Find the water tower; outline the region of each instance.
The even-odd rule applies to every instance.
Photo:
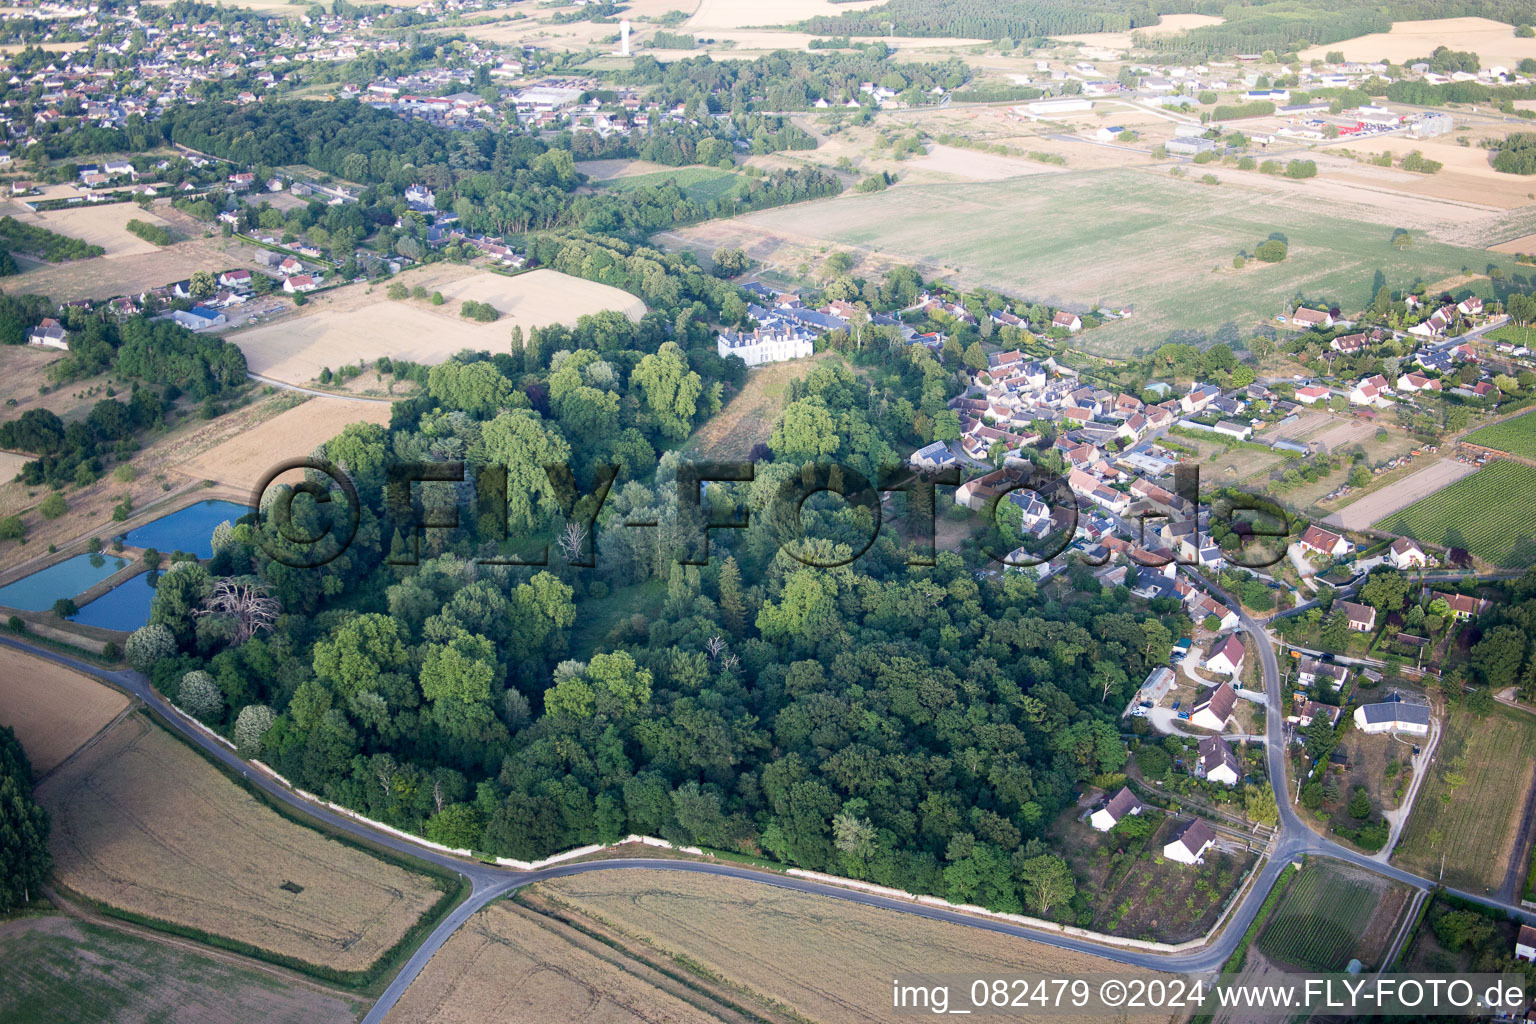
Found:
[[[627,57],[631,55],[630,39],[630,30],[631,28],[629,20],[621,20],[620,25],[620,55]]]

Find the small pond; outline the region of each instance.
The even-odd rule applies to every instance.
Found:
[[[223,500],[208,500],[150,522],[127,533],[124,540],[127,545],[144,548],[153,548],[166,556],[178,550],[192,554],[201,559],[212,558],[212,533],[221,522],[233,522],[252,511],[249,505]]]
[[[151,584],[151,577],[158,575],[154,572],[143,572],[125,581],[79,609],[71,621],[84,625],[113,630],[134,631],[148,622],[151,603],[156,590]]]
[[[129,561],[119,556],[99,554],[81,554],[62,561],[0,588],[0,605],[24,611],[45,611],[51,609],[58,598],[74,598],[127,566]]]

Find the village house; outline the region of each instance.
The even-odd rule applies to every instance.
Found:
[[[1202,819],[1197,819],[1191,821],[1174,840],[1165,845],[1163,852],[1166,859],[1189,865],[1202,864],[1205,852],[1214,844],[1216,837],[1214,830]]]
[[[1092,813],[1089,818],[1090,827],[1102,832],[1107,832],[1128,815],[1140,815],[1144,809],[1144,804],[1126,787],[1122,787],[1105,805]]]
[[[1066,329],[1070,333],[1075,333],[1081,329],[1082,325],[1081,318],[1076,314],[1063,310],[1057,312],[1054,316],[1052,322],[1053,327]]]
[[[309,292],[319,287],[320,279],[312,275],[306,274],[295,274],[284,279],[283,291],[289,294]]]
[[[1338,558],[1347,555],[1355,546],[1341,535],[1323,529],[1315,525],[1309,525],[1297,543],[1304,552],[1310,552],[1328,558]]]
[[[1416,372],[1411,372],[1400,375],[1396,383],[1396,390],[1409,394],[1426,390],[1443,391],[1441,381]]]
[[[1219,783],[1230,787],[1236,785],[1244,775],[1240,761],[1225,740],[1218,736],[1204,737],[1198,743],[1199,757],[1196,766],[1196,776],[1209,781]]]
[[[1328,310],[1317,310],[1304,307],[1297,307],[1291,318],[1293,324],[1313,329],[1325,329],[1331,327],[1336,322]]]
[[[218,284],[223,287],[234,289],[243,289],[251,286],[251,271],[243,269],[236,269],[222,272],[218,279]]]
[[[1304,404],[1309,405],[1327,399],[1330,393],[1327,388],[1319,385],[1308,385],[1296,390],[1297,400]]]
[[[1443,599],[1447,604],[1451,615],[1462,621],[1468,621],[1477,617],[1486,612],[1491,605],[1489,601],[1468,595],[1454,594],[1446,592],[1432,591],[1431,595],[1432,599]]]
[[[32,330],[28,337],[28,344],[32,346],[51,348],[68,351],[67,333],[58,320],[51,318],[45,318]]]
[[[1429,560],[1422,548],[1412,538],[1400,537],[1391,544],[1388,554],[1388,560],[1396,569],[1403,570],[1415,567],[1423,567],[1427,565]]]
[[[1516,959],[1531,961],[1536,961],[1536,927],[1522,923],[1516,940],[1514,954]]]
[[[1376,622],[1376,609],[1372,606],[1341,600],[1334,603],[1335,612],[1344,614],[1350,630],[1360,632],[1369,632],[1373,630]]]
[[[913,452],[909,459],[909,464],[916,470],[937,471],[952,465],[958,465],[958,459],[950,450],[944,441],[935,441]]]
[[[1241,639],[1236,633],[1228,634],[1220,643],[1214,645],[1204,664],[1205,668],[1209,671],[1225,674],[1235,677],[1240,674],[1245,656],[1245,647]]]
[[[1203,701],[1195,705],[1189,720],[1190,725],[1220,733],[1225,728],[1237,701],[1236,691],[1230,682],[1223,682]]]
[[[1311,725],[1314,719],[1320,716],[1326,719],[1332,727],[1336,725],[1343,710],[1339,707],[1322,703],[1314,700],[1306,699],[1299,702],[1295,719],[1296,724],[1301,728],[1305,729]]]
[[[1354,723],[1363,733],[1374,734],[1393,732],[1402,732],[1419,736],[1428,735],[1430,725],[1430,709],[1426,705],[1414,704],[1398,699],[1379,703],[1363,705],[1354,712]]]
[[[1329,662],[1310,656],[1303,656],[1299,662],[1296,681],[1297,685],[1303,688],[1309,688],[1314,682],[1328,682],[1335,691],[1340,690],[1348,675],[1348,670],[1344,666]]]

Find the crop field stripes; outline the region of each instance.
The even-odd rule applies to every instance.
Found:
[[[1501,567],[1520,568],[1536,563],[1536,538],[1532,537],[1530,509],[1536,505],[1536,467],[1499,458],[1471,476],[1465,477],[1374,524],[1377,530],[1409,536],[1422,542],[1450,547],[1463,547],[1478,557]]]
[[[1344,877],[1324,867],[1313,865],[1306,870],[1287,894],[1258,941],[1259,948],[1266,956],[1301,968],[1323,971],[1341,970],[1346,966],[1363,933],[1379,894],[1373,885]]]

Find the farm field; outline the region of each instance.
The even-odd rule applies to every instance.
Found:
[[[1527,413],[1477,430],[1465,438],[1467,442],[1507,452],[1528,458],[1536,458],[1536,413]]]
[[[559,323],[572,325],[583,315],[616,309],[637,320],[646,311],[640,299],[619,289],[545,269],[512,277],[488,272],[473,272],[437,283],[438,276],[406,274],[400,280],[409,287],[421,283],[430,290],[442,291],[446,303],[436,307],[418,300],[392,301],[365,286],[351,286],[317,296],[299,314],[228,335],[244,352],[251,372],[286,382],[305,383],[317,377],[323,369],[388,356],[433,365],[466,348],[504,350],[513,325],[529,328]],[[466,299],[491,303],[503,315],[493,323],[480,323],[459,316],[459,308]]]
[[[1325,58],[1329,50],[1341,51],[1347,60],[1357,61],[1389,60],[1395,64],[1429,55],[1437,46],[1446,46],[1455,51],[1472,51],[1478,54],[1483,65],[1502,64],[1513,68],[1525,57],[1536,57],[1536,39],[1518,39],[1508,24],[1477,17],[1464,17],[1416,21],[1395,22],[1389,32],[1371,34],[1302,50],[1298,56],[1304,62]]]
[[[1373,276],[1379,270],[1389,283],[1437,280],[1488,261],[1487,251],[1432,241],[1428,235],[1405,251],[1390,245],[1396,217],[1368,223],[1360,206],[1335,193],[1289,182],[1238,180],[1224,186],[1220,204],[1211,205],[1208,186],[1147,170],[1108,169],[1084,173],[1039,175],[999,182],[901,186],[870,195],[853,194],[735,218],[677,232],[695,245],[741,244],[753,258],[775,263],[795,262],[806,247],[833,242],[890,258],[917,261],[925,273],[995,288],[1037,301],[1083,309],[1103,303],[1135,303],[1136,317],[1082,334],[1077,344],[1113,355],[1145,350],[1176,334],[1185,337],[1232,338],[1288,307],[1296,294],[1332,299],[1350,309],[1370,302]],[[1232,255],[1255,247],[1277,230],[1289,239],[1289,259],[1243,272],[1230,271]],[[1028,230],[999,230],[1001,224],[1028,225]]]
[[[1380,488],[1360,497],[1328,517],[1325,523],[1353,530],[1361,530],[1454,482],[1477,471],[1477,466],[1448,459],[1439,459],[1435,463],[1417,471],[1389,487]]]
[[[1490,340],[1506,342],[1515,345],[1536,346],[1536,326],[1522,326],[1507,324],[1488,333],[1485,337]]]
[[[1178,34],[1194,28],[1220,24],[1225,20],[1221,17],[1197,14],[1164,14],[1157,25],[1135,30],[1153,36],[1162,36]],[[1105,32],[1053,35],[1053,39],[1112,49],[1130,49],[1133,45],[1133,32]]]
[[[291,983],[255,966],[244,967],[179,946],[105,926],[56,915],[23,918],[0,925],[0,1020],[74,1024],[245,1024],[258,1019],[266,1024],[350,1024],[359,1018],[360,1002],[304,983]]]
[[[531,894],[603,924],[625,947],[664,961],[683,957],[702,977],[722,979],[739,1002],[787,1011],[773,1016],[854,1024],[889,1020],[890,978],[915,970],[936,973],[1018,969],[1023,964],[1033,972],[1075,974],[1127,969],[1099,958],[942,922],[899,916],[889,911],[766,886],[750,881],[662,871],[582,874],[539,884]],[[1024,1014],[1010,1020],[1044,1020]]]
[[[1390,933],[1404,902],[1406,891],[1380,877],[1323,862],[1310,863],[1289,887],[1256,941],[1259,949],[1267,958],[1305,970],[1341,971],[1354,956],[1373,967],[1371,955],[1384,956],[1384,937]],[[1372,948],[1361,948],[1370,932],[1376,941],[1365,943]]]
[[[688,198],[700,202],[717,200],[738,192],[745,179],[741,176],[732,172],[705,167],[684,167],[665,171],[619,177],[605,182],[607,189],[625,192],[644,187],[652,187],[666,184],[669,180],[675,182]]]
[[[45,776],[121,713],[130,704],[126,696],[85,676],[57,664],[8,647],[0,648],[0,724],[14,729],[37,777]]]
[[[140,238],[125,228],[127,221],[135,219],[160,227],[171,227],[166,221],[132,203],[85,205],[35,213],[28,211],[20,202],[10,201],[0,213],[10,214],[23,223],[82,240],[87,243],[103,247],[106,251],[104,258],[129,255],[139,255],[158,251],[162,248]]]
[[[719,1019],[621,966],[611,961],[567,929],[547,928],[531,913],[506,903],[493,903],[460,928],[436,954],[384,1020],[389,1024],[412,1024],[443,1021],[480,1022],[534,1020],[551,1024],[632,1024],[662,1020],[674,1024],[711,1024]]]
[[[350,423],[370,423],[385,426],[389,424],[391,404],[387,402],[362,402],[316,397],[262,422],[254,428],[236,435],[179,466],[178,471],[198,480],[208,479],[244,490],[252,489],[273,465],[284,460],[307,456],[320,445],[336,436]]]
[[[1536,721],[1525,713],[1499,707],[1481,720],[1462,712],[1451,712],[1435,760],[1393,856],[1394,863],[1428,877],[1438,877],[1443,854],[1446,885],[1476,891],[1486,887],[1497,889],[1503,882],[1516,841],[1536,759]]]
[[[283,818],[248,795],[187,746],[137,714],[123,719],[89,748],[43,782],[36,794],[53,818],[51,844],[57,881],[82,896],[139,915],[226,938],[272,953],[340,971],[365,971],[400,941],[440,899],[433,879],[412,873]]]
[[[1461,479],[1376,523],[1374,528],[1436,545],[1464,547],[1477,557],[1497,566],[1519,568],[1536,561],[1536,538],[1531,537],[1529,511],[1536,499],[1536,468],[1507,460],[1495,460],[1470,476]]]

